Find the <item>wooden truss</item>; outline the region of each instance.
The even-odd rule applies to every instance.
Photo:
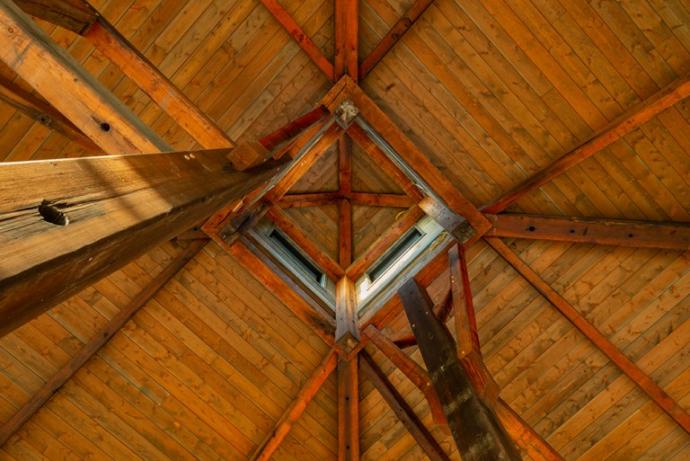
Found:
[[[252,458],[269,459],[329,375],[337,371],[339,420],[339,460],[359,460],[358,373],[364,373],[431,459],[449,458],[363,347],[370,342],[398,367],[425,395],[436,423],[449,426],[464,459],[518,459],[514,445],[535,459],[557,460],[562,458],[499,397],[499,390],[484,365],[477,333],[465,248],[483,238],[579,330],[686,431],[690,433],[690,416],[502,241],[501,237],[541,239],[597,244],[639,246],[686,251],[690,248],[690,227],[676,223],[657,223],[503,214],[511,204],[617,140],[667,108],[690,95],[690,80],[683,78],[626,113],[608,127],[494,203],[480,209],[468,201],[406,137],[358,85],[433,2],[417,0],[368,57],[358,60],[358,1],[335,0],[336,54],[332,64],[277,0],[261,0],[264,5],[334,85],[316,109],[252,144],[237,146],[88,3],[81,0],[0,0],[0,58],[37,93],[26,92],[12,82],[1,81],[0,98],[34,119],[57,130],[90,151],[117,155],[0,165],[0,247],[6,259],[0,279],[0,334],[5,334],[90,283],[120,267],[153,246],[182,233],[210,216],[202,230],[242,262],[332,348]],[[123,70],[206,150],[177,153],[49,39],[25,13],[34,15],[84,36]],[[425,213],[440,222],[458,241],[420,271],[381,309],[358,319],[355,309],[354,280]],[[245,237],[245,231],[264,216],[270,218],[336,281],[336,315],[315,305],[303,288],[280,276],[280,269]],[[206,243],[198,230],[186,233],[187,248],[0,429],[0,445],[14,432]],[[337,261],[323,254],[281,209],[336,204],[339,211],[339,249]],[[396,224],[356,260],[352,254],[352,204],[406,208]],[[351,101],[360,112],[434,191],[435,197],[424,196],[360,126],[332,123],[344,101]],[[352,190],[351,141],[355,143],[403,188],[404,195],[363,193]],[[339,188],[336,192],[289,194],[290,187],[334,144],[338,144]],[[389,339],[380,330],[403,307],[411,321],[415,336]],[[441,305],[431,306],[424,288],[450,266],[450,290]],[[400,348],[416,344],[420,347],[428,373]],[[453,313],[456,335],[455,341],[444,326]],[[477,448],[471,441],[473,434],[487,437],[488,442]],[[479,416],[473,425],[466,426],[466,412]],[[450,220],[443,213],[448,210],[463,218],[461,222]],[[444,362],[426,351],[444,350]]]

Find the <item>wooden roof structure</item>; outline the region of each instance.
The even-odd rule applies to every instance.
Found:
[[[511,459],[684,460],[690,458],[690,5],[687,0],[586,1],[582,0],[284,0],[0,0],[0,231],[0,459],[239,459],[324,460]],[[424,215],[439,223],[452,241],[406,277],[398,290],[373,311],[356,312],[355,281]],[[324,308],[253,244],[248,231],[270,220],[335,282],[335,310]],[[388,157],[377,133],[429,189],[424,189]]]

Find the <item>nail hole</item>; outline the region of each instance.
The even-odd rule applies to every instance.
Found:
[[[102,122],[100,125],[101,130],[105,132],[109,132],[111,128],[110,124],[106,122]]]
[[[576,232],[575,229],[571,229],[569,232],[572,234],[576,234],[574,233]]]
[[[533,232],[536,230],[535,226],[529,226],[528,229],[528,231]]]
[[[46,200],[44,200],[38,208],[38,211],[45,221],[55,225],[66,226],[69,224],[69,218],[61,211],[55,206]]]
[[[628,235],[629,238],[633,238],[634,235],[631,233],[629,234]]]

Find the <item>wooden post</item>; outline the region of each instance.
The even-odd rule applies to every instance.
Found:
[[[98,279],[112,272],[156,245],[188,229],[227,203],[238,200],[254,188],[265,186],[278,171],[274,165],[265,165],[252,171],[240,172],[233,170],[226,158],[228,150],[158,154],[92,157],[40,161],[0,163],[0,174],[0,264],[0,335],[5,334]]]
[[[350,360],[340,357],[338,360],[337,370],[338,404],[338,461],[359,461],[360,457],[359,428],[359,388],[358,365],[358,353]]]
[[[187,248],[183,250],[122,309],[101,329],[57,372],[49,379],[44,384],[12,417],[0,427],[0,447],[27,421],[94,355],[114,336],[139,309],[143,306],[190,260],[204,247],[208,240],[194,240]]]
[[[360,339],[360,334],[358,328],[356,306],[356,297],[354,281],[346,276],[344,276],[336,283],[336,326],[335,341],[343,347],[346,351],[350,351],[356,346]]]
[[[456,355],[456,347],[451,335],[432,313],[433,306],[426,293],[414,280],[409,280],[399,291],[405,311],[417,339],[420,351],[429,371],[429,375],[441,402],[450,428],[463,460],[467,461],[512,460],[521,460],[520,455],[502,427],[496,416],[482,401],[475,392],[467,375]]]

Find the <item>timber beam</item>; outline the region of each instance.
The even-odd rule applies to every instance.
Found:
[[[456,347],[452,337],[448,331],[435,317],[432,312],[433,306],[426,293],[412,278],[399,291],[408,319],[418,342],[419,348],[442,406],[451,431],[462,458],[467,461],[480,460],[521,460],[520,455],[494,413],[488,408],[476,393],[467,374],[456,355]]]
[[[338,461],[360,461],[359,396],[359,354],[357,354],[350,361],[342,356],[338,357],[337,372],[338,435]]]
[[[228,150],[152,154],[140,154],[22,162],[7,162],[0,165],[0,253],[4,256],[0,267],[0,335],[3,335],[164,241],[183,232],[228,203],[236,202],[254,189],[266,187],[281,169],[271,163],[243,172],[235,171],[226,157]]]
[[[547,283],[501,240],[493,237],[486,237],[486,242],[543,296],[577,329],[588,339],[605,355],[654,402],[683,428],[686,432],[690,434],[690,414],[658,385],[652,380],[650,376],[629,359],[607,338],[566,300]]]
[[[496,215],[487,215],[493,226],[486,236],[557,241],[607,245],[667,249],[685,251],[690,249],[690,224],[607,219],[596,219],[565,217],[551,217],[521,214],[503,213]]]
[[[208,240],[194,240],[184,249],[157,275],[123,308],[102,328],[61,368],[50,378],[43,385],[11,418],[0,427],[0,447],[18,430],[92,357],[122,328],[133,315],[151,299],[176,274],[205,246]]]
[[[312,400],[336,367],[338,356],[335,350],[331,350],[305,383],[300,390],[297,396],[283,414],[273,429],[255,452],[251,459],[253,461],[266,461],[270,460],[277,449],[288,434],[295,423],[300,417],[306,409],[308,404]]]
[[[359,71],[359,79],[363,80],[400,40],[416,21],[433,2],[433,0],[415,0],[414,2],[401,18],[396,23],[381,40],[378,44],[362,62]]]
[[[359,18],[359,0],[335,0],[335,42],[334,75],[335,79],[338,79],[344,75],[348,75],[355,83],[359,77],[358,68],[359,64],[358,60]]]
[[[500,197],[497,201],[481,210],[487,213],[499,213],[516,201],[547,183],[559,175],[617,141],[627,134],[644,124],[663,111],[690,96],[690,79],[685,77],[669,85],[644,101],[633,107],[620,116],[605,128],[577,148],[561,157],[546,168],[509,192]]]

